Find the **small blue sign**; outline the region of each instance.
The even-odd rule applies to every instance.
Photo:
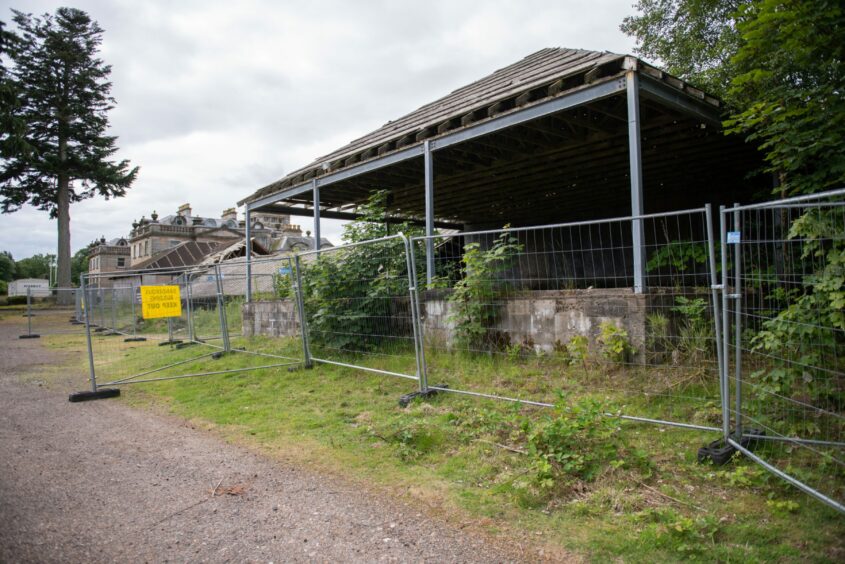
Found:
[[[280,267],[278,270],[279,275],[287,275],[291,274],[291,268],[289,267]]]
[[[727,234],[727,244],[739,244],[741,241],[741,236],[739,231],[728,231]]]

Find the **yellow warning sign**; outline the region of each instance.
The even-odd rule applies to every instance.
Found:
[[[168,286],[140,286],[142,310],[142,318],[147,319],[173,317],[177,317],[181,316],[181,301],[180,297],[179,286],[170,285]]]

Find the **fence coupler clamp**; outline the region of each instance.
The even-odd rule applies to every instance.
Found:
[[[432,388],[428,388],[424,391],[419,390],[411,393],[406,394],[401,396],[398,402],[400,407],[405,408],[416,398],[428,398],[437,395],[440,389],[449,387],[446,384],[436,386],[437,389]]]

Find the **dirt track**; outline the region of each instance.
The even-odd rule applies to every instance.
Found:
[[[469,562],[514,561],[520,556],[429,518],[400,502],[355,488],[338,480],[277,463],[166,418],[138,411],[112,401],[69,404],[66,394],[21,382],[20,375],[57,359],[34,340],[17,340],[18,328],[6,323],[0,325],[0,562],[240,561],[396,561]]]

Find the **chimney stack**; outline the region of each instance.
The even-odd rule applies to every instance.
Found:
[[[237,221],[237,213],[236,208],[233,207],[226,209],[222,212],[222,220],[227,221],[231,219]]]
[[[189,203],[185,203],[178,208],[177,213],[177,214],[186,218],[190,218],[191,216],[191,207]]]

